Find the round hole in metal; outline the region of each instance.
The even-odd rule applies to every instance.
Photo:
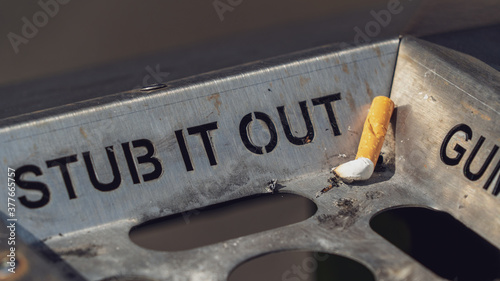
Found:
[[[251,259],[240,264],[230,273],[228,281],[265,280],[310,281],[321,281],[325,280],[332,281],[338,280],[347,281],[374,281],[375,278],[372,272],[362,264],[351,259],[338,255],[320,252],[306,251],[286,251],[267,254]]]
[[[130,232],[130,239],[138,245],[144,248],[162,251],[178,251],[187,250],[212,244],[292,224],[305,220],[313,215],[317,209],[316,205],[310,200],[298,195],[286,193],[277,193],[251,196],[225,202],[198,209],[194,209],[168,216],[151,220],[135,227]]]
[[[156,279],[147,278],[140,276],[112,276],[114,277],[110,277],[100,280],[101,281],[156,281]]]

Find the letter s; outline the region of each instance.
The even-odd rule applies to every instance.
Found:
[[[31,181],[26,181],[21,178],[23,174],[28,173],[32,173],[38,176],[43,175],[39,167],[34,165],[27,165],[23,166],[16,170],[15,181],[19,188],[29,190],[36,190],[42,193],[41,198],[37,201],[32,201],[28,199],[25,195],[19,197],[19,201],[26,207],[32,209],[39,208],[47,205],[50,200],[50,192],[48,188],[44,183]]]

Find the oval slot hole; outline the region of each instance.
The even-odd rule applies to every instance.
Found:
[[[251,196],[177,214],[155,219],[134,227],[129,234],[131,240],[139,246],[149,249],[163,251],[182,251],[204,246],[251,234],[284,226],[302,221],[312,216],[317,210],[316,205],[310,200],[298,195],[281,193],[272,195],[271,194]]]
[[[320,281],[324,280],[333,281],[337,280],[348,281],[370,281],[375,280],[373,273],[363,265],[351,259],[337,255],[319,252],[301,251],[287,251],[285,252],[272,253],[249,260],[237,266],[229,275],[228,281],[273,280],[300,281],[306,280],[311,281]]]
[[[384,211],[371,219],[370,225],[373,230],[439,276],[451,280],[470,281],[493,280],[500,277],[500,251],[487,241],[447,213],[419,207],[405,207]]]

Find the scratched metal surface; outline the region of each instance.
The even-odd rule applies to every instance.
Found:
[[[34,236],[24,235],[25,240],[42,239],[56,252],[67,253],[79,248],[96,255],[65,256],[67,262],[91,280],[127,273],[166,279],[172,278],[223,279],[234,263],[253,254],[234,247],[218,258],[202,261],[191,257],[213,256],[211,247],[176,254],[154,252],[139,248],[130,241],[127,234],[132,226],[150,219],[253,194],[268,192],[266,183],[274,177],[285,183],[299,180],[322,171],[343,160],[337,156],[342,153],[352,158],[363,120],[373,96],[389,94],[399,39],[342,51],[335,47],[320,48],[310,52],[179,81],[155,92],[130,92],[35,114],[31,122],[21,118],[3,120],[0,136],[2,145],[1,158],[5,166],[16,167],[18,174],[28,165],[37,166],[42,174],[37,177],[31,169],[17,180],[44,182],[50,193],[50,201],[45,201],[40,191],[18,190],[18,198],[25,196],[27,204],[18,207],[18,218],[25,230]],[[277,132],[277,143],[274,149],[267,147],[263,155],[250,152],[241,141],[240,121],[251,112],[263,112],[271,117]],[[141,176],[156,169],[151,163],[141,164],[135,160],[141,184],[134,184],[121,144],[147,138],[154,144],[154,157],[160,160],[162,167],[161,177],[145,181]],[[83,156],[89,150],[100,181],[111,182],[114,178],[106,154],[112,151],[117,160],[121,182],[115,190],[103,192],[91,187]],[[299,105],[304,100],[315,132],[300,145],[290,143],[286,138],[277,108],[283,105],[295,137],[305,136],[306,130]],[[216,163],[210,163],[200,135],[191,133],[189,128],[217,121],[217,129],[208,132]],[[256,146],[266,146],[269,136],[258,122],[253,122],[247,132]],[[194,167],[194,171],[187,171],[176,135],[176,130],[182,130]],[[67,156],[75,158],[77,162],[69,164],[67,173],[63,173],[50,161]],[[138,157],[147,153],[143,146],[131,150]],[[63,181],[64,176],[70,177],[74,195]],[[312,193],[325,180],[319,177],[318,184],[309,186]],[[150,265],[156,268],[144,269],[137,262]],[[327,101],[313,100],[325,97],[333,98]],[[331,105],[333,115],[329,117],[327,109]],[[338,130],[331,124],[334,119],[338,124]],[[113,267],[117,261],[126,266]],[[241,255],[235,260],[227,255]],[[6,207],[2,204],[2,212],[7,213]]]
[[[382,210],[397,206],[425,206],[448,212],[499,248],[499,200],[493,190],[498,183],[494,176],[488,190],[482,188],[499,160],[496,154],[482,177],[474,181],[466,179],[462,169],[480,135],[485,137],[484,145],[472,163],[470,170],[477,171],[498,139],[499,76],[497,71],[472,58],[417,39],[404,38],[400,44],[397,39],[348,50],[325,48],[172,83],[168,88],[149,93],[129,92],[98,100],[40,113],[31,122],[21,118],[1,123],[2,163],[15,168],[30,164],[40,167],[44,175],[37,177],[27,173],[25,180],[38,180],[47,184],[51,193],[50,203],[35,209],[19,207],[19,218],[27,233],[24,238],[30,241],[41,239],[66,262],[90,280],[100,280],[112,276],[139,276],[143,280],[225,280],[229,272],[240,263],[264,253],[290,249],[303,249],[339,254],[356,260],[367,266],[379,280],[443,280],[392,245],[370,229],[369,219]],[[295,193],[310,199],[319,207],[315,215],[299,223],[186,251],[162,252],[144,249],[131,242],[129,236],[130,228],[151,218],[180,212],[248,195],[268,192],[266,183],[274,177],[287,186],[279,192]],[[342,186],[315,199],[316,192],[327,184],[329,168],[354,157],[363,121],[372,98],[376,95],[390,95],[397,107],[384,150],[386,171],[376,173],[367,183]],[[160,178],[134,185],[120,144],[144,138],[155,144],[155,157],[161,160],[163,172]],[[263,112],[269,115],[276,127],[278,142],[273,151],[258,155],[249,151],[242,143],[239,128],[241,119],[250,112]],[[112,177],[105,149],[112,145],[123,181],[115,191],[101,192],[91,186],[82,156],[83,152],[90,151],[98,168],[99,180],[110,182]],[[295,136],[306,136],[306,130],[299,106],[305,100],[316,135],[301,145],[290,144],[284,134],[277,107],[284,106]],[[441,145],[453,127],[461,123],[469,125],[474,134],[469,141],[458,139],[465,134],[454,134],[445,148],[446,156],[456,157],[452,149],[457,141],[467,150],[457,165],[451,167],[441,160]],[[70,200],[58,167],[48,168],[45,161],[77,153],[78,162],[68,165],[77,198]],[[189,135],[187,128],[216,121],[218,128],[210,133],[217,164],[211,166],[199,135]],[[341,135],[335,136],[324,105],[314,105],[312,99],[340,93],[340,99],[331,103]],[[195,168],[187,172],[174,131],[182,129]],[[257,125],[248,131],[256,146],[265,146],[270,138]],[[139,176],[153,171],[152,164],[138,164]],[[31,200],[39,200],[40,192],[19,191],[19,195],[26,195]],[[348,209],[339,202],[347,198],[354,203]],[[145,150],[137,148],[134,156],[144,155]]]
[[[39,167],[42,175],[36,176],[30,171],[21,176],[27,181],[40,180],[46,184],[51,197],[46,203],[38,191],[20,190],[19,196],[25,196],[30,205],[39,208],[18,212],[24,227],[40,239],[120,220],[143,221],[148,218],[166,215],[265,191],[265,183],[274,177],[284,181],[326,169],[338,160],[337,154],[355,155],[355,148],[350,144],[357,141],[358,135],[348,129],[358,132],[371,99],[376,95],[388,95],[395,61],[398,39],[375,45],[339,52],[331,52],[320,49],[298,59],[284,58],[279,63],[264,63],[260,65],[210,75],[197,81],[187,80],[172,84],[169,89],[148,93],[129,93],[134,99],[118,95],[99,105],[100,99],[79,110],[61,108],[60,112],[45,112],[46,117],[31,122],[3,127],[0,131],[2,147],[1,158],[6,166],[18,168],[28,165]],[[240,122],[248,113],[261,112],[268,114],[273,121],[277,132],[277,143],[272,153],[256,154],[249,151],[243,144],[240,134]],[[162,168],[155,167],[149,163],[141,164],[135,159],[140,183],[134,184],[121,143],[149,139],[154,147],[154,157],[160,160]],[[285,136],[276,107],[284,106],[295,136],[303,136],[306,132],[299,105],[299,101],[305,101],[314,127],[314,136],[302,145],[291,144]],[[107,183],[116,180],[110,168],[107,152],[113,151],[121,176],[121,181],[112,191],[102,192],[92,187],[83,156],[89,150],[100,182]],[[265,146],[270,138],[259,122],[249,124],[249,136],[257,146]],[[217,128],[207,132],[211,148],[206,150],[200,134],[190,134],[189,128],[215,122]],[[182,130],[194,170],[187,171],[176,135],[176,130]],[[77,161],[67,165],[68,173],[61,173],[59,167],[46,162],[68,156]],[[324,105],[331,106],[340,128],[335,133]],[[146,151],[142,145],[131,150],[135,158],[145,155]],[[323,97],[335,98],[323,104],[313,105],[312,99]],[[145,181],[141,176],[161,170],[161,175]],[[213,150],[214,158],[211,164],[206,152]],[[63,181],[63,174],[70,179],[72,187]]]
[[[409,188],[421,194],[416,198],[422,198],[424,205],[448,212],[500,249],[500,205],[498,171],[494,171],[499,164],[499,154],[494,151],[500,144],[500,72],[472,57],[413,38],[402,39],[391,95],[398,107],[396,117],[396,174],[405,179]],[[455,164],[444,164],[443,155],[453,159],[458,158]],[[462,124],[463,130],[452,131],[456,126]],[[450,142],[443,147],[444,140],[449,135]],[[464,149],[460,156],[456,144]],[[487,159],[490,153],[493,157],[488,165]],[[486,169],[481,176],[480,170],[483,165]],[[466,133],[466,127],[470,127],[471,133]],[[477,154],[473,153],[475,146],[478,150]],[[484,137],[482,146],[477,146]]]

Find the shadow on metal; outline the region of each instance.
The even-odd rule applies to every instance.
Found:
[[[384,211],[374,216],[370,222],[371,228],[391,243],[441,277],[452,280],[491,281],[500,279],[500,251],[480,236],[447,213],[420,207],[403,207]]]
[[[337,255],[321,252],[299,251],[287,251],[268,254],[246,261],[235,268],[229,275],[228,281],[263,280],[296,280],[319,281],[326,280],[333,281],[337,280],[348,281],[368,281],[375,280],[373,273],[363,265],[351,259]],[[266,271],[261,269],[266,267]],[[269,267],[270,263],[274,266]]]

